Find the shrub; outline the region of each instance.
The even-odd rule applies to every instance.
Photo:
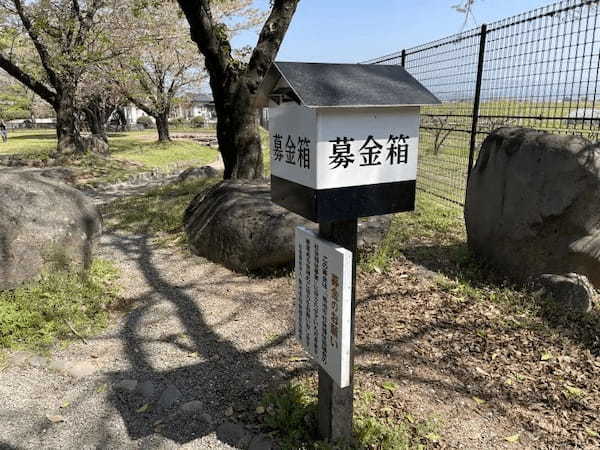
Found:
[[[201,128],[205,126],[205,121],[204,117],[200,116],[197,116],[191,119],[191,125],[196,128]]]
[[[154,123],[150,117],[146,116],[143,116],[137,119],[137,123],[138,125],[142,125],[145,129],[152,128],[154,125]]]
[[[177,119],[173,119],[169,120],[169,124],[175,127],[181,127],[186,125],[189,123],[183,118],[175,118]]]

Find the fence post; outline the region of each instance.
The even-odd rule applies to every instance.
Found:
[[[401,65],[404,69],[405,65],[406,55],[406,51],[407,50],[403,49],[401,55]]]
[[[472,117],[472,126],[470,138],[469,158],[467,180],[469,179],[474,163],[474,158],[476,143],[476,139],[478,128],[478,124],[480,105],[481,90],[486,43],[487,31],[487,25],[484,23],[481,27],[480,36],[479,57],[478,62],[476,83]]]

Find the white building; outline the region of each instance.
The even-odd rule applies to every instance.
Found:
[[[216,114],[215,107],[212,95],[201,93],[195,95],[188,101],[183,101],[177,104],[173,107],[170,115],[170,119],[179,119],[190,120],[196,117],[203,117],[206,124],[216,124]],[[129,125],[135,125],[140,117],[149,117],[146,113],[134,105],[130,104],[123,109]],[[149,118],[154,121],[152,117]]]

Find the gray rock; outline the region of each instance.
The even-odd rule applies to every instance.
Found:
[[[264,271],[291,264],[295,258],[294,244],[295,226],[302,225],[314,229],[316,225],[276,205],[270,200],[270,184],[266,181],[250,181],[228,180],[221,183],[195,197],[186,210],[184,217],[185,229],[191,249],[196,254],[240,272]],[[359,225],[359,242],[364,245],[374,245],[386,235],[392,217],[383,218],[364,221]]]
[[[573,273],[570,273],[565,275],[543,274],[538,277],[534,280],[534,284],[542,288],[545,295],[551,298],[559,306],[567,311],[588,312],[592,309],[595,297],[595,291],[585,276]]]
[[[182,395],[180,391],[173,385],[169,385],[161,395],[159,399],[159,403],[161,407],[165,409],[169,409],[173,407],[181,401]]]
[[[178,177],[178,181],[181,182],[192,180],[200,180],[210,178],[215,178],[223,176],[222,172],[210,166],[203,166],[196,168],[189,168],[183,171]]]
[[[138,384],[137,380],[127,379],[128,380],[123,380],[116,384],[114,387],[115,390],[124,392],[131,393],[135,392],[136,388],[137,388]]]
[[[47,358],[40,356],[34,356],[29,359],[29,364],[33,367],[42,368],[46,368],[49,366],[50,360]]]
[[[490,262],[501,271],[519,281],[545,273],[578,273],[586,276],[596,288],[600,287],[600,147],[579,136],[560,136],[534,130],[517,128],[502,128],[488,135],[483,144],[475,167],[469,180],[465,208],[465,219],[470,247],[480,256]]]
[[[40,175],[38,171],[26,169],[0,169],[0,289],[13,289],[22,283],[37,278],[43,270],[57,264],[77,264],[85,267],[90,264],[95,240],[100,236],[102,229],[101,217],[97,209],[84,194],[60,182]]]
[[[191,401],[184,404],[180,407],[181,412],[185,414],[194,414],[202,410],[204,405],[201,401],[195,400]]]
[[[96,365],[89,361],[76,361],[76,362],[69,364],[66,371],[69,375],[76,379],[85,378],[90,376],[97,372],[98,369]]]
[[[273,450],[276,448],[274,442],[268,436],[262,435],[257,435],[251,441],[249,446],[249,450]]]
[[[74,183],[77,175],[77,173],[74,169],[63,167],[53,167],[51,168],[43,169],[38,171],[39,175],[45,178],[53,179],[60,182],[69,183]]]
[[[22,366],[29,362],[30,359],[34,356],[32,353],[24,351],[16,351],[11,355],[10,360],[11,365],[18,366]]]
[[[375,216],[358,220],[358,243],[359,248],[366,247],[371,247],[376,245],[384,239],[388,232],[394,216],[392,215],[384,215],[380,216]]]
[[[207,413],[205,413],[200,416],[200,417],[203,421],[209,424],[212,423],[212,417]]]
[[[237,448],[246,448],[249,444],[253,437],[251,433],[246,430],[242,425],[231,423],[224,423],[217,428],[216,433],[218,439],[222,442]]]
[[[52,361],[51,361],[48,367],[53,370],[60,372],[67,372],[69,365],[66,361],[60,360],[54,360]]]
[[[139,394],[147,401],[151,401],[155,397],[157,389],[155,384],[149,380],[137,385],[136,392]]]

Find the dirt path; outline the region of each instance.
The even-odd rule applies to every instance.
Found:
[[[0,373],[0,449],[159,449],[182,448],[211,449],[249,448],[260,449],[259,440],[257,405],[265,391],[298,376],[314,381],[314,369],[291,336],[293,287],[291,278],[256,279],[236,274],[177,248],[156,247],[149,236],[113,232],[102,237],[97,256],[113,261],[121,270],[123,301],[131,306],[130,313],[119,315],[103,334],[42,356],[19,352],[11,354],[8,367]],[[596,448],[596,442],[575,419],[585,417],[590,430],[597,430],[598,412],[592,400],[566,403],[551,396],[564,390],[564,381],[551,391],[544,382],[555,362],[539,360],[541,347],[555,355],[567,354],[587,365],[565,367],[567,359],[555,359],[571,382],[587,372],[591,380],[600,371],[599,361],[574,344],[565,347],[562,339],[538,336],[525,329],[505,331],[494,324],[504,313],[489,303],[469,303],[440,288],[433,280],[439,275],[408,259],[399,259],[386,274],[361,274],[359,282],[356,381],[357,397],[367,393],[375,399],[372,410],[394,422],[435,422],[435,437],[426,443],[433,448],[495,449],[500,448]],[[524,375],[509,386],[507,380],[517,370]],[[520,345],[524,339],[535,344]],[[96,201],[107,201],[101,194]]]
[[[55,352],[46,359],[19,352],[12,355],[10,366],[0,376],[0,448],[173,448],[185,443],[185,448],[232,448],[220,442],[236,438],[235,432],[217,438],[215,431],[221,423],[238,421],[255,410],[263,388],[282,377],[277,361],[288,359],[281,356],[289,328],[284,311],[274,311],[272,305],[282,306],[281,291],[289,292],[287,280],[249,280],[177,250],[155,248],[146,236],[112,234],[104,236],[100,245],[99,257],[112,259],[121,269],[124,298],[133,305],[132,311],[99,336]]]

